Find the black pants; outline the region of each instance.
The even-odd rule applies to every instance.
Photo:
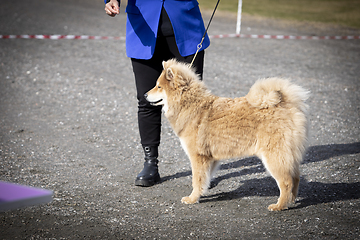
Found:
[[[168,36],[166,37],[158,37],[155,49],[155,52],[152,58],[148,60],[136,59],[131,59],[136,82],[138,105],[138,121],[141,143],[144,146],[159,146],[160,142],[161,124],[161,106],[153,106],[149,104],[144,97],[144,94],[154,87],[158,78],[163,70],[162,66],[162,62],[173,58],[189,63],[193,60],[193,55],[182,57],[179,52],[176,44],[174,36]],[[204,51],[198,53],[193,65],[198,73],[202,78],[203,68]]]

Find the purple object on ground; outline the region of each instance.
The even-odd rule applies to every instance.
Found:
[[[0,212],[3,212],[9,210],[23,207],[28,206],[42,204],[51,202],[53,193],[52,191],[48,190],[25,186],[16,184],[9,183],[0,181]]]

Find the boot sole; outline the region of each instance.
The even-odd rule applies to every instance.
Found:
[[[137,179],[135,180],[135,184],[136,186],[149,187],[154,185],[159,182],[160,182],[160,176],[158,177],[153,180],[149,180]]]

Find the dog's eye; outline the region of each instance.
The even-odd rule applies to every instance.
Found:
[[[162,88],[160,87],[162,86],[158,86],[158,89]]]

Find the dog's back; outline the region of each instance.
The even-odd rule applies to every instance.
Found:
[[[293,160],[298,164],[301,162],[305,147],[307,136],[307,121],[306,112],[307,106],[304,102],[308,96],[308,92],[296,85],[285,79],[275,78],[270,78],[257,81],[252,87],[247,95],[244,97],[232,99],[228,98],[219,98],[215,99],[209,112],[200,124],[198,134],[198,149],[201,153],[219,159],[236,157],[242,155],[256,155],[260,157],[262,151],[274,147],[278,149],[281,144],[289,148],[292,155],[297,157]]]

